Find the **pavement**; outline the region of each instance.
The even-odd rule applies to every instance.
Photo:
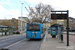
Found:
[[[45,36],[42,44],[41,45],[40,50],[75,50],[75,43],[74,43],[70,41],[69,42],[69,46],[67,46],[67,42],[66,39],[63,39],[63,43],[60,41],[62,40],[60,40],[56,37],[57,38],[52,38],[50,34],[48,34],[48,31]]]
[[[75,35],[75,32],[69,32],[69,35]],[[67,32],[63,32],[63,34],[67,34]]]

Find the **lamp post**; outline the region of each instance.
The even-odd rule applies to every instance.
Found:
[[[21,34],[22,32],[22,21],[23,9],[23,4],[25,3],[22,3],[21,8]]]

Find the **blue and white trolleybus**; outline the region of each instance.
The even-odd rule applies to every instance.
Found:
[[[39,23],[28,23],[26,26],[26,38],[37,39],[42,39],[45,35],[45,28],[43,24]]]

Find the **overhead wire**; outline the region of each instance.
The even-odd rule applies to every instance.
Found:
[[[1,4],[0,2],[1,5],[9,10],[11,11],[10,12],[14,13],[14,15],[16,15],[15,12],[14,12],[10,10],[11,8],[7,5],[5,4]],[[2,0],[0,0],[0,1],[1,1]],[[3,3],[3,2],[2,1],[2,3]]]
[[[24,5],[26,10],[29,12],[26,6]],[[22,4],[21,0],[18,1]]]
[[[23,0],[27,6],[27,7],[26,7],[25,7],[29,13],[29,10],[26,8],[28,7],[29,8],[29,5],[27,4],[28,3]]]
[[[27,4],[28,3],[23,0],[27,6],[28,7],[30,6]]]

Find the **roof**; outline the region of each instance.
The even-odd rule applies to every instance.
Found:
[[[0,26],[0,27],[4,27],[4,28],[9,26]]]
[[[43,24],[41,23],[26,23],[29,24]]]
[[[68,18],[74,20],[75,18],[71,17]]]
[[[59,25],[59,27],[64,25],[57,24],[53,24],[55,25],[51,25],[51,27],[55,26],[53,27],[58,27]]]

